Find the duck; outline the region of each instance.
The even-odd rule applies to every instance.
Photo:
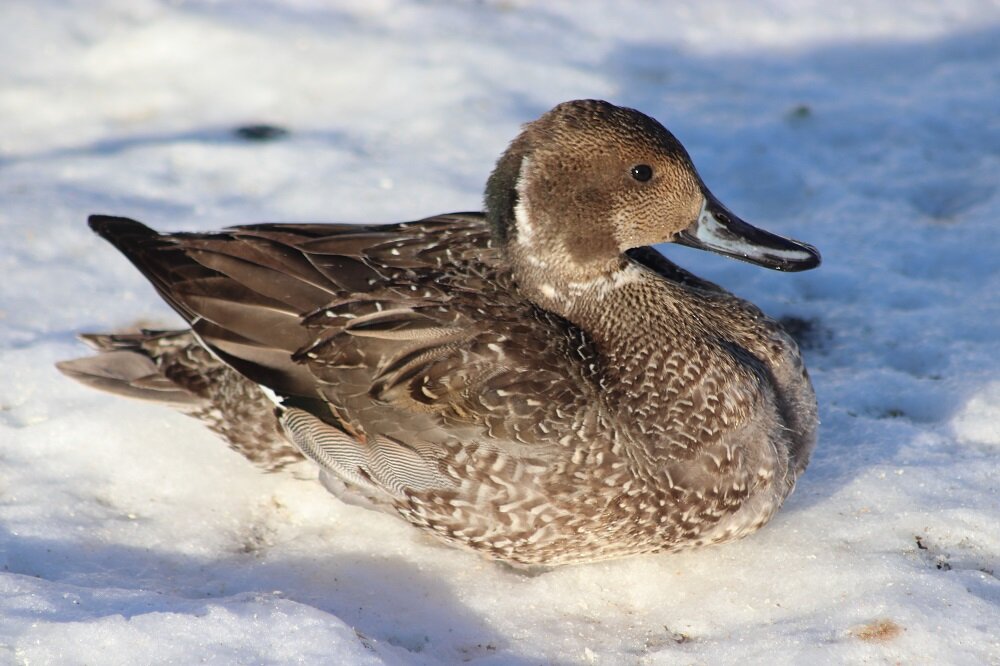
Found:
[[[321,483],[345,502],[396,515],[438,540],[517,567],[576,564],[725,543],[751,534],[772,519],[805,469],[815,445],[818,420],[815,394],[795,340],[755,306],[667,260],[653,245],[673,242],[785,272],[811,270],[821,262],[815,247],[753,227],[729,211],[707,188],[681,143],[661,123],[639,111],[596,99],[564,102],[522,127],[486,181],[484,212],[453,213],[388,225],[262,223],[203,233],[159,233],[130,218],[93,214],[88,225],[129,259],[189,326],[181,330],[149,330],[81,335],[99,354],[58,364],[61,371],[87,385],[124,396],[162,403],[202,420],[248,460],[270,472],[307,459],[318,466]]]

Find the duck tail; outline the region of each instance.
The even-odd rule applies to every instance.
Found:
[[[284,438],[272,413],[272,403],[255,385],[221,363],[204,350],[190,330],[161,331],[143,330],[135,332],[84,334],[78,337],[97,351],[96,355],[56,363],[56,367],[65,375],[89,387],[119,396],[165,405],[204,422],[207,426],[226,440],[231,448],[265,471],[277,471],[303,458],[297,449]]]
[[[63,374],[87,386],[121,396],[164,404],[185,411],[207,405],[207,400],[195,392],[168,378],[156,359],[180,337],[191,339],[188,331],[144,331],[136,333],[106,334],[84,334],[80,336],[83,341],[99,352],[97,355],[58,362],[56,366]]]

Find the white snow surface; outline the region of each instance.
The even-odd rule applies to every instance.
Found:
[[[592,2],[348,0],[7,0],[0,4],[0,541],[0,663],[37,664],[443,664],[1000,663],[1000,5],[986,0]],[[819,246],[825,263],[816,271],[788,276],[682,247],[663,248],[672,259],[780,316],[810,322],[805,354],[821,405],[820,444],[795,493],[769,527],[738,543],[675,555],[648,556],[526,574],[436,544],[398,519],[341,504],[321,487],[306,464],[291,473],[263,475],[195,421],[165,409],[91,391],[57,374],[53,362],[86,354],[74,333],[180,322],[125,259],[89,231],[83,220],[92,211],[131,216],[164,230],[197,230],[258,221],[302,220],[388,222],[480,207],[482,183],[518,127],[562,100],[585,97],[606,98],[656,116],[683,141],[715,195],[748,221]],[[231,129],[255,121],[290,129],[284,140],[258,144],[234,139]]]

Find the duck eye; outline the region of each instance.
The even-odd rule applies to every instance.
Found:
[[[630,172],[632,177],[636,180],[642,182],[648,181],[652,178],[653,172],[652,168],[648,165],[644,164],[640,164],[632,167]]]

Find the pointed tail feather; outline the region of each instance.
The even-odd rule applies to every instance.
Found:
[[[150,357],[138,351],[115,350],[103,352],[94,356],[75,359],[56,363],[56,367],[64,374],[90,387],[121,396],[166,404],[179,409],[200,407],[206,405],[206,400],[184,389],[164,376]]]

